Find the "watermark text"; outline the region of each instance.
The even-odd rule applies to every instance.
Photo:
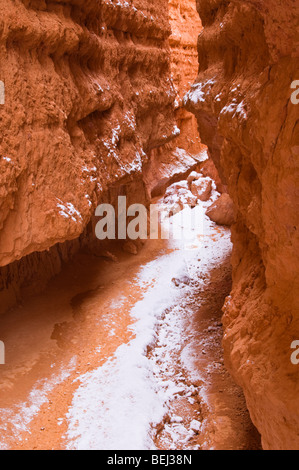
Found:
[[[5,103],[5,86],[3,81],[0,81],[0,105],[4,105]]]
[[[299,80],[294,80],[296,81],[293,81],[290,88],[295,90],[291,95],[291,100],[292,104],[297,105],[299,104]]]
[[[3,341],[0,341],[0,365],[5,365],[5,346]]]
[[[127,201],[126,196],[119,196],[118,201],[117,214],[113,205],[109,204],[102,204],[97,207],[95,215],[101,218],[95,228],[95,233],[98,240],[124,240],[128,239],[133,240],[144,240],[148,239],[155,240],[159,239],[190,240],[194,238],[194,231],[203,232],[203,219],[202,214],[193,209],[188,205],[180,206],[179,204],[168,207],[157,204],[151,204],[149,208],[141,204],[133,204],[127,208]]]
[[[291,363],[294,365],[299,365],[299,340],[294,340],[291,345],[291,349],[292,349],[296,350],[292,353],[291,358]]]

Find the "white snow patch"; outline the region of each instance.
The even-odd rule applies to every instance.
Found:
[[[192,293],[192,279],[196,272],[208,273],[231,248],[229,229],[215,230],[215,224],[205,216],[205,211],[210,202],[200,204],[192,211],[198,211],[202,219],[199,227],[188,226],[185,240],[171,240],[169,245],[173,250],[144,265],[132,284],[144,292],[143,298],[130,311],[135,322],[132,328],[135,337],[127,344],[121,345],[113,356],[101,367],[80,377],[80,382],[67,416],[68,422],[68,430],[65,437],[68,449],[131,450],[154,449],[153,427],[161,421],[175,395],[183,393],[192,401],[191,395],[195,390],[193,386],[187,386],[174,371],[173,355],[183,349],[182,340],[184,329],[183,316],[189,315],[184,300],[187,291]],[[177,441],[188,443],[190,438],[200,430],[201,423],[194,421],[187,428],[181,421],[181,417],[173,417],[172,422],[165,427],[172,440],[175,449]],[[182,360],[184,367],[194,373],[192,353],[185,348]],[[191,284],[178,287],[171,280],[186,274],[190,276]],[[170,219],[173,225],[182,225],[182,217],[178,214]],[[148,356],[147,351],[148,345],[154,345],[153,353]],[[118,309],[124,299],[120,298],[120,302],[110,306]],[[212,201],[219,195],[214,191]],[[186,208],[186,213],[192,209]]]
[[[65,218],[70,219],[77,223],[79,221],[77,220],[81,221],[83,220],[81,215],[79,211],[76,209],[72,203],[64,203],[59,199],[57,198],[58,201],[57,206],[60,209],[59,214]]]
[[[236,116],[236,115],[240,117],[242,120],[246,120],[248,116],[247,117],[247,113],[245,109],[245,105],[244,100],[239,103],[237,103],[237,99],[235,97],[229,104],[224,107],[220,113],[220,115],[232,114],[232,118]]]
[[[199,104],[200,102],[205,103],[206,99],[210,94],[212,86],[215,84],[215,78],[213,78],[203,82],[197,83],[193,85],[192,86],[188,93],[185,95],[184,100],[184,105],[186,105],[188,101],[195,105]]]
[[[14,437],[21,439],[21,433],[29,431],[29,426],[31,422],[38,413],[43,405],[48,402],[48,394],[58,385],[67,379],[76,366],[76,358],[74,357],[70,362],[67,368],[61,371],[58,375],[54,375],[48,379],[45,379],[37,383],[30,393],[26,402],[17,405],[10,409],[0,409],[1,427],[0,425],[1,435],[5,436],[5,432],[9,426],[14,428]],[[0,449],[5,449],[6,445],[4,442],[0,441]]]

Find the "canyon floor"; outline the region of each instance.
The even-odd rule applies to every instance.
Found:
[[[24,301],[22,305],[1,317],[2,338],[6,345],[6,365],[0,368],[1,437],[0,444],[1,449],[104,449],[108,450],[155,449],[260,449],[260,437],[251,422],[241,389],[235,385],[224,366],[221,343],[222,339],[221,307],[231,288],[231,273],[230,262],[231,246],[229,229],[217,226],[204,215],[206,204],[202,203],[194,209],[202,223],[184,232],[185,238],[180,240],[148,240],[136,257],[116,250],[114,261],[82,253],[51,282],[44,293]],[[173,227],[180,228],[184,216],[191,221],[191,209],[187,209],[172,218]]]

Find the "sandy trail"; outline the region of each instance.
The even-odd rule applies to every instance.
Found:
[[[0,368],[0,426],[1,434],[0,445],[2,449],[221,449],[254,449],[260,447],[259,437],[251,423],[241,391],[233,382],[224,367],[221,346],[221,307],[230,290],[231,276],[229,262],[231,247],[229,230],[217,227],[204,216],[205,204],[197,207],[203,223],[188,232],[188,241],[149,240],[139,254],[134,257],[118,252],[118,264],[82,253],[52,281],[43,294],[27,300],[20,306],[1,317],[1,338],[6,344],[6,365]],[[182,220],[173,218],[174,225],[181,226]]]

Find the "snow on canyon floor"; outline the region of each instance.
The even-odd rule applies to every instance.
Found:
[[[209,203],[201,203],[193,210],[188,208],[171,219],[173,229],[184,227],[184,240],[149,240],[136,257],[119,253],[118,263],[82,253],[52,281],[43,294],[27,300],[1,318],[1,332],[6,345],[7,365],[0,369],[0,426],[1,432],[0,449],[94,449],[117,450],[171,449],[259,449],[259,437],[251,424],[242,392],[233,382],[224,366],[221,344],[222,333],[221,308],[231,286],[230,258],[231,246],[229,229],[217,226],[204,215]],[[195,228],[189,224],[196,213],[198,222]]]

